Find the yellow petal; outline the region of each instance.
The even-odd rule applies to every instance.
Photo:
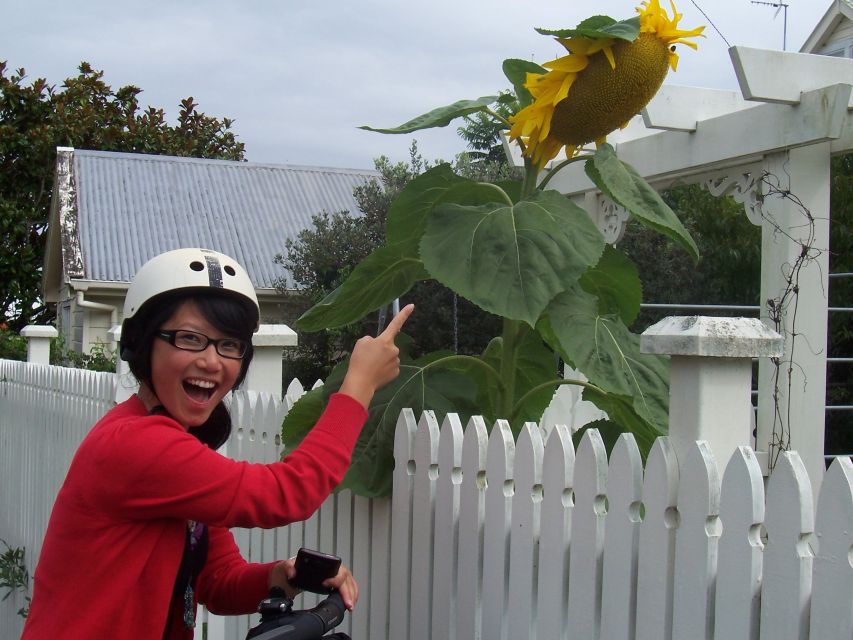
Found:
[[[581,54],[572,54],[545,63],[541,66],[555,71],[575,73],[584,69],[588,64],[588,56]]]

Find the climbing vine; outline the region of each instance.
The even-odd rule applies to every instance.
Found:
[[[774,234],[780,234],[799,245],[800,249],[793,261],[783,265],[784,287],[777,297],[766,300],[765,305],[774,329],[786,338],[789,349],[785,356],[770,359],[774,366],[772,381],[774,410],[768,463],[770,471],[774,468],[780,454],[791,447],[791,433],[790,418],[793,376],[801,335],[798,330],[800,276],[803,268],[822,254],[824,250],[815,246],[816,233],[815,218],[799,197],[783,186],[779,177],[764,170],[759,182],[759,199],[762,204],[769,198],[778,198],[792,203],[802,214],[805,232],[795,236],[791,229],[785,229],[761,206],[761,217],[772,227]],[[787,387],[784,396],[784,412],[780,388],[783,383]],[[782,380],[783,367],[788,367],[783,371],[788,375]]]

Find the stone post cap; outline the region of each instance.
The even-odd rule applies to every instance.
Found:
[[[252,337],[252,343],[255,347],[276,346],[297,346],[298,342],[298,336],[289,326],[282,324],[261,324],[258,330]]]
[[[670,316],[649,327],[641,336],[641,352],[651,354],[732,358],[779,357],[784,354],[784,338],[777,332],[766,327],[760,319],[742,317]]]
[[[20,335],[26,338],[55,338],[59,335],[58,331],[55,327],[48,325],[27,325],[21,330]]]

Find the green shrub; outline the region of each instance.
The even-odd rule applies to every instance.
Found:
[[[27,340],[21,336],[16,332],[9,330],[7,326],[4,324],[0,326],[0,358],[4,359],[24,361],[27,359]]]
[[[7,589],[1,601],[8,599],[14,592],[19,591],[25,594],[26,605],[18,610],[18,614],[25,618],[28,616],[30,598],[28,594],[29,586],[29,574],[25,564],[25,551],[23,547],[11,548],[5,540],[0,539],[5,549],[0,555],[0,588]]]
[[[64,337],[61,333],[58,338],[52,342],[50,362],[55,365],[101,372],[116,372],[116,352],[106,344],[98,342],[92,347],[89,354],[81,354],[67,347]]]

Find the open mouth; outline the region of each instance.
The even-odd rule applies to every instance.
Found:
[[[211,381],[200,379],[188,379],[183,381],[182,385],[185,392],[191,399],[197,402],[207,402],[213,395],[217,385]]]

